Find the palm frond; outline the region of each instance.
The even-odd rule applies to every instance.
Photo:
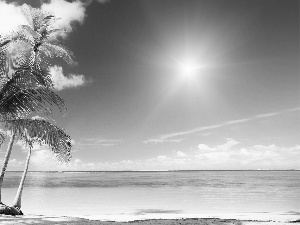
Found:
[[[15,70],[15,73],[13,77],[16,77],[16,79],[20,79],[24,81],[22,82],[29,82],[29,85],[40,85],[50,89],[53,88],[53,82],[51,78],[51,75],[49,70],[43,67],[41,67],[37,65],[33,65],[32,67],[28,66],[26,64],[21,67]]]
[[[5,122],[6,128],[13,131],[19,139],[24,141],[30,144],[34,142],[38,143],[41,145],[47,145],[51,150],[59,161],[65,162],[69,162],[71,157],[71,139],[69,135],[67,135],[63,129],[59,127],[54,125],[47,121],[38,119],[34,120],[35,119],[17,119],[15,120],[9,120]]]
[[[66,32],[66,30],[64,29],[51,29],[47,31],[48,38],[51,34],[58,32]]]
[[[73,53],[64,46],[50,43],[51,41],[49,38],[51,34],[58,32],[64,31],[64,29],[56,29],[50,26],[52,23],[56,21],[57,18],[50,12],[43,12],[42,10],[33,8],[31,6],[24,4],[22,7],[23,14],[27,20],[28,25],[20,25],[18,30],[16,32],[12,32],[7,39],[11,42],[10,46],[14,46],[15,43],[20,43],[31,46],[23,52],[18,52],[18,58],[16,58],[15,67],[13,68],[18,68],[18,66],[22,66],[26,64],[32,66],[35,64],[42,64],[45,58],[41,58],[45,56],[51,58],[56,57],[60,57],[70,65],[76,65]]]
[[[76,65],[76,63],[74,59],[75,58],[73,53],[64,46],[62,45],[53,44],[46,42],[44,42],[40,47],[40,51],[44,53],[46,56],[51,58],[56,57],[60,57],[64,60],[69,64],[72,65]]]
[[[32,35],[31,36],[29,32],[25,32],[20,26],[18,30],[10,33],[9,37],[10,39],[12,44],[16,43],[29,44],[31,46],[35,45],[34,44],[34,39]]]
[[[21,8],[22,13],[26,19],[29,25],[29,26],[33,28],[33,30],[37,31],[39,29],[40,25],[40,19],[44,17],[41,10],[39,9],[34,8],[26,4],[24,4]]]
[[[6,47],[7,45],[8,47],[8,44],[12,41],[8,39],[7,40],[3,40],[3,42],[0,38],[0,52],[4,51]]]
[[[41,77],[36,77],[33,73],[25,72],[20,72],[7,82],[0,91],[0,110],[1,120],[13,118],[25,117],[30,114],[34,112],[41,112],[47,115],[51,115],[52,113],[50,106],[56,105],[65,117],[67,110],[63,99],[50,89],[44,87],[43,82],[45,81],[38,79]]]
[[[4,52],[0,52],[0,90],[1,90],[4,84],[8,81],[7,72],[7,63],[6,54]]]

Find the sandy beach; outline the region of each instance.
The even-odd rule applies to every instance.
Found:
[[[67,225],[71,224],[86,225],[94,225],[98,224],[105,225],[125,225],[123,224],[133,225],[137,224],[142,225],[169,225],[173,224],[188,225],[196,224],[203,225],[272,225],[295,224],[300,224],[300,220],[292,221],[287,221],[285,222],[272,220],[268,221],[254,220],[242,220],[230,219],[208,218],[199,218],[177,219],[164,219],[142,220],[131,221],[125,222],[103,221],[95,220],[91,220],[73,217],[66,217],[33,215],[17,216],[10,216],[0,215],[0,225],[9,224],[42,224],[49,225],[60,224]]]

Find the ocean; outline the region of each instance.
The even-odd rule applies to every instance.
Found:
[[[159,171],[145,171],[133,172],[29,172],[26,179],[22,200],[22,210],[24,214],[45,215],[55,215],[72,216],[93,219],[123,221],[157,218],[207,218],[211,217],[226,218],[251,219],[292,220],[300,219],[300,171]],[[2,202],[9,205],[13,202],[22,173],[18,172],[7,172],[4,179],[2,194]]]

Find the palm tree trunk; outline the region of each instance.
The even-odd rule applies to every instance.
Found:
[[[29,150],[28,155],[26,161],[25,168],[23,173],[22,178],[20,182],[16,197],[15,197],[13,205],[13,207],[15,207],[19,209],[21,208],[21,203],[22,191],[24,186],[24,182],[27,174],[29,164],[31,155],[31,150],[32,150],[31,146],[29,146]]]
[[[5,173],[8,163],[11,153],[13,144],[14,143],[15,135],[14,131],[12,131],[12,135],[8,146],[7,151],[5,156],[4,161],[1,172],[0,179],[0,204],[2,203],[1,200],[1,191],[3,180]]]

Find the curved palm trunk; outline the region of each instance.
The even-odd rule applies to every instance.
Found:
[[[0,179],[0,204],[2,203],[1,200],[1,191],[3,180],[5,173],[8,163],[11,153],[13,144],[14,142],[15,137],[15,133],[13,132],[8,146],[7,151],[5,156],[4,161],[1,172]]]
[[[13,205],[13,207],[15,207],[19,209],[21,208],[21,203],[22,191],[24,186],[24,182],[27,174],[29,164],[31,155],[31,151],[32,149],[30,146],[29,149],[28,155],[26,161],[25,168],[23,173],[22,178],[20,182],[16,197],[15,197]]]

